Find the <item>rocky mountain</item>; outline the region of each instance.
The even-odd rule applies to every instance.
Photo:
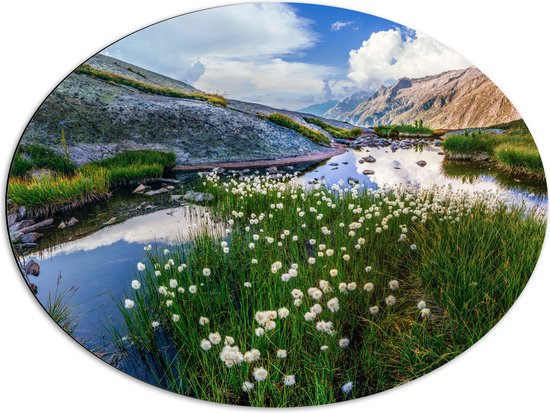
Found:
[[[329,100],[327,101],[322,103],[314,104],[311,105],[301,109],[297,110],[297,112],[310,114],[314,115],[321,116],[326,112],[338,104],[340,102],[337,100]]]
[[[432,128],[453,128],[480,127],[512,121],[520,118],[519,113],[501,91],[491,80],[475,67],[449,71],[436,75],[413,79],[405,78],[400,79],[393,85],[380,87],[374,94],[348,111],[332,116],[338,105],[323,115],[364,126],[373,126],[383,124],[408,124],[419,118]]]
[[[366,91],[358,91],[346,98],[341,101],[333,107],[321,115],[332,119],[336,119],[346,121],[346,114],[351,111],[352,111],[360,104],[369,98],[373,94]]]
[[[259,118],[257,114],[283,113],[302,124],[326,134],[317,127],[304,121],[301,113],[276,109],[261,105],[228,99],[226,106],[215,105],[205,101],[147,93],[127,84],[122,84],[83,73],[73,72],[52,91],[33,116],[22,137],[21,143],[37,142],[48,145],[53,149],[61,152],[61,131],[64,130],[70,156],[78,164],[108,156],[120,151],[132,149],[153,149],[175,151],[178,164],[192,164],[209,162],[272,159],[328,151],[294,131]],[[189,92],[200,92],[190,85],[104,55],[96,55],[85,63],[91,67],[154,86]],[[342,123],[337,126],[352,127]]]

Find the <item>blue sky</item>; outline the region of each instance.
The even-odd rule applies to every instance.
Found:
[[[434,40],[398,24],[373,16],[349,10],[325,6],[293,3],[249,3],[204,10],[170,19],[137,32],[108,47],[103,53],[189,83],[200,89],[223,94],[231,98],[261,103],[276,107],[295,109],[334,98],[342,99],[359,90],[373,91],[384,84],[390,84],[402,76],[418,77],[469,66],[465,59]]]

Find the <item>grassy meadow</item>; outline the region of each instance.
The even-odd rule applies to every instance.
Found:
[[[120,305],[127,328],[121,347],[129,346],[143,356],[161,386],[175,392],[216,402],[257,406],[287,407],[331,403],[377,393],[417,378],[454,358],[487,333],[510,308],[526,284],[538,258],[545,233],[546,217],[538,211],[505,205],[492,194],[456,192],[444,187],[419,190],[402,185],[375,190],[337,185],[328,188],[320,184],[304,187],[295,175],[273,177],[262,175],[222,178],[215,173],[204,174],[203,190],[215,196],[208,216],[213,224],[195,235],[189,244],[177,245],[163,251],[145,245],[144,261],[137,263],[136,275]],[[211,230],[221,222],[226,229],[223,233]]]
[[[524,122],[520,120],[505,124],[493,126],[506,129],[505,134],[491,134],[482,132],[453,135],[446,137],[443,142],[444,151],[453,158],[459,157],[468,158],[481,154],[486,154],[494,161],[499,168],[513,175],[520,175],[539,180],[545,180],[544,170],[542,160],[532,137]]]
[[[434,134],[434,130],[424,125],[422,121],[415,121],[415,123],[411,125],[406,124],[398,125],[383,125],[375,126],[374,129],[377,134],[382,137],[393,138],[399,137],[401,135],[407,136],[411,136],[420,135],[418,136],[428,135],[430,136]]]
[[[20,154],[16,154],[10,173],[8,189],[8,196],[16,206],[24,206],[29,209],[29,213],[33,216],[33,211],[38,215],[49,215],[61,209],[76,207],[105,198],[109,195],[109,191],[117,186],[129,185],[142,181],[161,177],[167,169],[175,166],[175,154],[147,150],[121,152],[103,160],[85,164],[77,169],[67,157],[63,157],[40,145],[30,145],[31,151],[25,146]],[[18,157],[22,159],[28,166],[23,174]],[[45,171],[42,176],[33,176],[31,172],[39,169]]]
[[[324,146],[330,146],[330,140],[328,137],[317,131],[302,125],[300,123],[296,122],[289,117],[282,114],[275,113],[270,115],[258,114],[257,116],[262,119],[264,119],[276,124],[293,130],[315,143]]]
[[[309,123],[317,125],[330,134],[335,138],[350,140],[353,140],[358,137],[362,135],[362,129],[357,127],[350,129],[336,127],[328,123],[316,118],[304,117],[304,120]]]

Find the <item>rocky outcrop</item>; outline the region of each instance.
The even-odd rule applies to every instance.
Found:
[[[337,106],[324,114],[326,116],[364,126],[372,126],[384,124],[409,124],[420,119],[432,128],[447,128],[451,129],[471,127],[483,127],[519,119],[520,115],[503,93],[491,80],[475,67],[444,72],[437,75],[414,79],[402,78],[390,87],[382,86],[374,94],[345,112],[335,112]]]
[[[54,150],[61,151],[60,136],[64,129],[70,156],[77,165],[109,156],[124,150],[145,149],[172,151],[176,154],[178,164],[195,164],[211,162],[274,159],[328,151],[294,131],[259,118],[257,114],[283,113],[299,123],[326,134],[316,126],[308,124],[300,113],[276,109],[252,103],[229,100],[226,107],[216,106],[204,101],[148,94],[131,87],[111,83],[85,74],[72,72],[47,98],[34,115],[22,138],[23,143],[36,142],[48,145]],[[191,86],[115,59],[101,55],[97,55],[85,63],[95,68],[108,71],[154,85],[189,90],[197,90]],[[350,129],[351,125],[341,124]]]

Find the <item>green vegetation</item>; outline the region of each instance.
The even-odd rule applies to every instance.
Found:
[[[491,157],[499,168],[509,173],[541,180],[545,179],[543,164],[535,143],[529,131],[522,120],[490,127],[506,129],[506,133],[501,135],[479,132],[447,136],[444,140],[443,147],[446,153],[455,158],[464,157],[466,158],[481,154],[485,154]]]
[[[348,129],[336,127],[316,118],[304,117],[303,119],[307,122],[318,126],[336,138],[343,139],[352,140],[362,135],[362,128],[356,128]]]
[[[76,292],[78,288],[74,286],[62,291],[59,291],[61,277],[60,273],[57,278],[56,288],[53,297],[49,291],[48,298],[45,308],[48,313],[53,320],[66,331],[69,335],[73,335],[79,323],[78,316],[74,313],[69,304],[69,302]]]
[[[418,121],[415,121],[413,125],[380,125],[374,127],[375,131],[379,136],[386,137],[398,137],[401,135],[430,135],[430,136],[434,134],[434,130],[424,125],[422,120]]]
[[[45,146],[37,144],[30,144],[26,145],[20,145],[17,149],[9,175],[21,177],[33,169],[39,169],[43,168],[48,170],[66,175],[72,175],[75,171],[75,166],[67,156],[62,156]]]
[[[286,407],[324,404],[380,392],[423,375],[456,357],[493,327],[519,296],[536,264],[545,234],[545,217],[521,207],[509,207],[488,194],[466,195],[445,190],[421,190],[399,187],[357,193],[333,191],[323,188],[306,191],[296,178],[247,177],[225,180],[214,174],[207,175],[204,189],[214,195],[213,214],[232,226],[229,234],[220,239],[213,227],[195,236],[189,244],[175,246],[166,252],[149,250],[145,264],[138,264],[140,284],[129,288],[125,304],[120,306],[128,329],[122,333],[151,365],[161,385],[175,392],[217,402],[258,406]],[[166,351],[166,337],[172,342],[174,351]],[[284,359],[277,355],[280,349],[287,351]],[[241,387],[248,382],[254,385],[246,391]]]
[[[32,153],[49,154],[53,160],[48,161],[49,157],[39,158],[32,157],[31,169],[36,167],[35,159],[44,159],[38,165],[45,166],[53,166],[51,173],[40,177],[33,177],[23,176],[12,173],[8,187],[8,197],[17,205],[23,205],[30,208],[35,208],[43,214],[47,215],[65,207],[75,207],[107,197],[110,189],[115,187],[162,176],[165,171],[175,165],[175,154],[146,150],[124,152],[103,160],[84,165],[70,174],[64,172],[58,165],[63,165],[58,159],[67,160],[52,152],[49,148],[33,145]]]
[[[85,64],[78,67],[75,71],[76,73],[83,74],[118,85],[122,85],[130,87],[145,93],[180,98],[199,100],[208,102],[214,105],[223,106],[227,106],[227,101],[223,96],[215,94],[210,94],[198,91],[187,91],[166,87],[157,86],[107,71],[95,68],[89,65]]]
[[[293,130],[315,143],[324,146],[330,146],[330,139],[323,134],[319,132],[307,127],[300,124],[296,122],[289,117],[282,114],[275,113],[270,115],[258,114],[256,115],[262,119],[268,120],[276,124]]]

